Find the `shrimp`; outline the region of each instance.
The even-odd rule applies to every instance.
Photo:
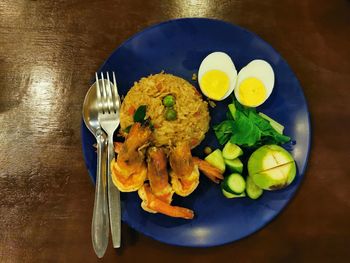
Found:
[[[158,198],[163,201],[169,204],[171,203],[173,194],[174,192],[171,186],[168,181],[167,160],[166,154],[162,148],[150,147],[147,152],[147,165],[148,169],[147,172],[150,185],[152,193]]]
[[[119,142],[114,142],[114,150],[116,154],[120,154],[119,153],[121,150],[123,143]]]
[[[191,153],[189,144],[183,142],[177,144],[170,152],[170,165],[172,169],[170,173],[171,179],[171,183],[175,193],[181,196],[187,196],[193,192],[197,187],[199,183],[199,174],[198,165],[194,164]]]
[[[112,169],[112,176],[113,182],[121,192],[130,192],[138,190],[143,184],[147,177],[147,168],[145,162],[145,157],[143,152],[139,149],[149,142],[152,133],[149,127],[143,126],[139,123],[135,123],[132,127],[129,133],[126,138],[125,142],[118,148],[119,153],[116,159],[112,161],[111,165]]]
[[[193,161],[198,167],[201,172],[211,180],[216,183],[219,183],[221,179],[222,180],[224,179],[223,175],[220,169],[217,168],[213,166],[209,163],[208,162],[197,157],[193,157]]]
[[[192,210],[185,208],[177,206],[172,206],[166,202],[156,197],[152,192],[151,188],[149,184],[144,184],[138,191],[138,195],[142,200],[141,207],[146,211],[153,213],[157,213],[157,212],[173,217],[188,219],[192,219],[194,217],[194,213]]]

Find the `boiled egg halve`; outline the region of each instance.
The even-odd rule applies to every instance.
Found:
[[[220,52],[213,52],[206,57],[202,62],[199,68],[198,75],[199,84],[200,88],[204,95],[213,100],[219,101],[225,99],[231,94],[235,87],[237,75],[237,72],[234,64],[232,60],[226,53]]]
[[[234,92],[236,99],[243,105],[250,107],[256,107],[260,105],[265,102],[270,95],[273,89],[275,80],[274,73],[273,69],[269,63],[263,60],[258,59],[252,61],[239,71],[237,78],[237,83]]]

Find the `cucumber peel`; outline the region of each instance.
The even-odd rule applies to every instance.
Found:
[[[233,198],[237,198],[244,197],[246,196],[245,192],[242,193],[238,195],[237,194],[233,194],[229,192],[228,193],[225,189],[221,188],[222,192],[225,197],[230,199]]]
[[[225,159],[224,158],[225,163],[228,167],[231,172],[236,172],[241,174],[243,170],[243,164],[239,158],[237,158],[233,160]]]
[[[246,187],[246,183],[244,179],[240,174],[236,173],[233,173],[228,176],[225,177],[221,184],[221,187],[226,191],[233,194],[238,195],[244,192],[244,191]]]

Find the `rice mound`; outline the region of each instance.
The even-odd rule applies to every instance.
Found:
[[[134,84],[125,97],[122,103],[120,115],[120,123],[122,131],[134,123],[133,119],[133,115],[136,109],[141,105],[147,105],[146,118],[149,117],[154,127],[153,142],[156,146],[169,146],[181,141],[188,142],[192,148],[198,145],[204,139],[206,131],[208,131],[210,118],[208,108],[208,103],[202,99],[200,94],[195,87],[185,80],[179,77],[169,74],[161,73],[142,78]],[[167,121],[164,116],[166,109],[161,100],[167,95],[174,95],[176,102],[173,108],[177,111],[177,119],[172,121]]]

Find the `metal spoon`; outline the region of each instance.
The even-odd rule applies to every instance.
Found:
[[[93,248],[98,258],[102,258],[108,245],[109,237],[109,221],[106,180],[106,161],[101,160],[106,160],[105,152],[106,142],[106,137],[100,126],[98,119],[97,88],[94,83],[89,89],[85,97],[83,107],[83,112],[82,112],[84,123],[97,140],[97,165],[96,180],[95,197],[91,231]],[[100,85],[102,84],[102,80],[100,80]]]

